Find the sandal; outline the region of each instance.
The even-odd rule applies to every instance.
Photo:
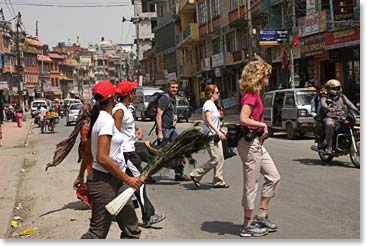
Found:
[[[224,184],[220,185],[215,185],[214,188],[229,188],[229,185],[227,184]]]

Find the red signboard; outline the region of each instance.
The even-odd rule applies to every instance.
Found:
[[[348,29],[342,30],[326,33],[325,38],[325,43],[326,49],[333,49],[345,47],[354,45],[359,44],[360,40],[360,29],[358,28],[352,28]]]

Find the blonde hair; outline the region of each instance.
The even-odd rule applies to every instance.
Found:
[[[217,88],[217,85],[213,84],[209,85],[207,85],[204,90],[205,99],[208,100],[211,98],[214,93],[216,88]]]
[[[239,81],[239,85],[241,94],[248,92],[255,94],[260,94],[261,86],[261,81],[265,75],[265,73],[271,74],[272,66],[267,63],[261,58],[257,56],[257,60],[253,61],[252,61],[245,66],[242,73],[241,78]]]

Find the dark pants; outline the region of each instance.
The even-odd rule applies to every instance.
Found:
[[[101,172],[93,169],[91,173],[88,175],[87,182],[89,196],[92,207],[92,216],[90,222],[90,227],[88,232],[82,235],[81,239],[105,239],[109,231],[113,216],[106,210],[105,206],[119,194],[123,192],[128,186],[110,174]],[[130,199],[120,213],[116,215],[116,220],[121,230],[121,238],[128,238],[137,239],[140,237],[141,231],[138,226],[138,219],[136,215],[132,201]]]
[[[149,220],[151,216],[155,214],[155,210],[154,207],[148,197],[146,191],[146,185],[142,185],[139,189],[136,190],[135,195],[137,199],[141,209],[142,213],[142,219],[143,221],[147,221]],[[124,157],[126,162],[130,161],[138,170],[140,173],[142,172],[141,161],[140,157],[138,156],[136,152],[124,152]],[[132,173],[128,168],[126,172],[129,176],[134,177]]]
[[[46,124],[45,125],[46,121],[45,120],[41,121],[40,119],[40,123],[41,133],[44,133],[45,128]]]

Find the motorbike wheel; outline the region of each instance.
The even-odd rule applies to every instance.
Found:
[[[54,124],[50,122],[48,125],[48,131],[53,133],[54,131]]]
[[[350,158],[352,163],[356,168],[360,168],[360,141],[356,141],[357,151],[354,150],[353,144],[351,144],[350,153]]]
[[[328,155],[318,152],[319,157],[322,162],[329,163],[333,160],[333,156]]]

